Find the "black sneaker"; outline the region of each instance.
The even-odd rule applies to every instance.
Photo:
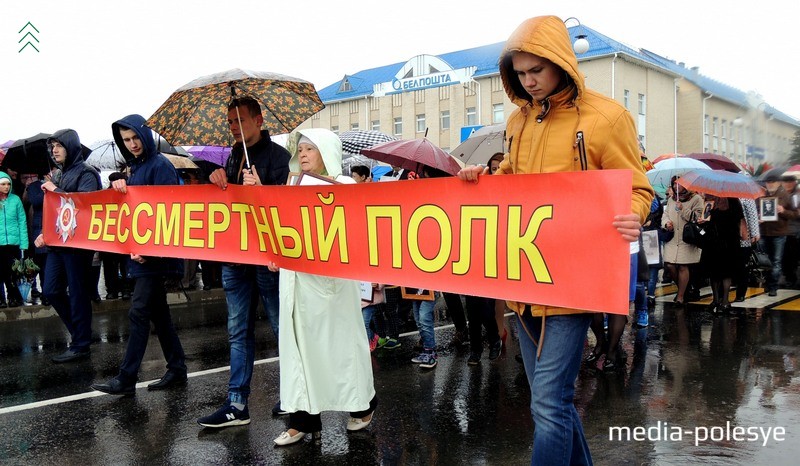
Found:
[[[200,418],[197,421],[199,425],[209,428],[220,428],[234,426],[245,425],[250,423],[249,411],[246,405],[242,411],[227,403],[214,413],[208,416]]]
[[[480,353],[472,352],[469,357],[467,361],[467,364],[471,366],[477,365],[479,364],[481,359],[481,355]]]
[[[494,360],[498,358],[500,356],[502,348],[502,340],[498,340],[498,341],[491,345],[490,344],[489,358],[490,360]]]
[[[280,401],[278,401],[274,406],[272,409],[272,415],[275,416],[280,416],[287,415],[290,413],[289,412],[282,410]]]

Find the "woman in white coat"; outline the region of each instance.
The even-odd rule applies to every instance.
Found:
[[[320,438],[322,411],[348,411],[351,416],[347,425],[347,431],[361,430],[370,424],[377,404],[369,348],[361,312],[360,287],[357,281],[322,276],[280,269],[280,389],[282,409],[290,413],[287,430],[274,440],[276,446],[289,445],[300,441],[310,432],[315,440]],[[341,142],[336,134],[326,129],[305,129],[291,133],[286,147],[292,155],[289,165],[292,172],[302,171],[330,177],[341,183],[354,183],[353,178],[342,176],[341,168],[342,152]]]

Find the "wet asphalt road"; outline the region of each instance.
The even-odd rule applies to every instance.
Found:
[[[278,396],[277,344],[264,321],[258,321],[257,363],[250,402],[251,425],[218,430],[200,429],[195,420],[217,409],[226,397],[228,353],[224,302],[173,306],[174,318],[187,354],[190,377],[187,387],[159,393],[140,388],[135,397],[120,398],[90,391],[89,384],[115,376],[128,334],[125,311],[96,313],[91,360],[56,366],[48,359],[66,346],[67,336],[57,317],[0,323],[0,463],[18,465],[150,464],[425,465],[528,465],[533,428],[528,409],[529,391],[522,367],[514,358],[518,351],[514,318],[507,318],[508,346],[499,360],[491,362],[485,357],[478,367],[467,367],[468,347],[451,347],[452,330],[445,318],[435,336],[441,348],[438,368],[425,372],[409,362],[417,335],[404,336],[400,350],[374,352],[373,363],[379,405],[374,422],[366,432],[345,433],[346,413],[324,413],[321,444],[308,439],[296,446],[274,448],[272,442],[285,428],[285,418],[272,418],[270,411]],[[625,369],[610,374],[586,367],[580,373],[576,398],[595,464],[796,464],[800,454],[800,369],[797,358],[800,335],[800,312],[757,308],[740,317],[714,317],[694,306],[686,310],[670,305],[668,295],[655,306],[648,330],[626,329],[622,344],[627,356]],[[165,368],[156,339],[152,335],[140,376],[142,385],[161,376]],[[650,433],[643,440],[609,439],[610,425]],[[730,437],[737,426],[760,434],[759,440],[748,440],[748,434]],[[706,428],[710,440],[695,442]],[[782,440],[775,429],[786,429]]]

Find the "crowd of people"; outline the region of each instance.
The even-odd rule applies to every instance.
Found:
[[[414,320],[421,338],[412,361],[425,371],[437,367],[434,305],[441,296],[455,327],[454,343],[471,347],[467,365],[480,365],[485,348],[491,361],[499,357],[508,334],[503,314],[511,309],[519,332],[521,355],[531,392],[531,414],[535,426],[531,465],[592,464],[591,456],[573,400],[580,364],[596,364],[603,358],[603,370],[614,371],[620,362],[619,340],[628,322],[627,310],[608,316],[583,310],[453,294],[436,290],[410,290],[388,283],[364,283],[280,269],[273,263],[258,265],[224,263],[215,274],[213,263],[202,263],[205,285],[220,284],[225,291],[231,367],[228,388],[219,409],[197,420],[201,427],[215,429],[250,424],[249,400],[255,356],[256,316],[260,302],[280,352],[280,398],[271,409],[274,416],[288,415],[287,429],[273,441],[277,447],[294,444],[309,436],[320,438],[322,411],[348,412],[347,432],[366,429],[376,416],[378,401],[369,354],[379,348],[388,352],[400,346],[399,333],[407,315]],[[773,266],[765,281],[769,295],[775,296],[783,278],[784,286],[800,288],[796,271],[800,249],[800,194],[795,177],[766,179],[767,196],[775,199],[775,216],[767,220],[754,200],[698,195],[673,180],[665,198],[657,198],[643,171],[633,118],[618,102],[587,88],[563,20],[551,15],[525,20],[507,41],[499,59],[503,87],[516,108],[507,120],[507,151],[493,156],[486,165],[465,167],[456,175],[465,182],[477,183],[481,176],[614,169],[632,171],[631,211],[621,212],[608,222],[630,246],[631,274],[628,297],[635,310],[635,325],[647,327],[658,281],[676,281],[676,305],[693,301],[708,280],[714,299],[708,310],[720,313],[733,312],[728,291],[736,284],[736,302],[744,299],[748,283],[747,260],[754,244],[769,253]],[[54,307],[72,337],[68,349],[52,359],[64,364],[90,355],[92,299],[99,299],[96,282],[84,279],[99,274],[90,251],[46,245],[40,230],[43,191],[88,192],[102,189],[98,172],[84,161],[76,131],[59,130],[47,141],[54,170],[45,174],[0,173],[0,232],[0,273],[10,305],[23,301],[10,270],[15,259],[30,258],[40,269],[41,297]],[[91,388],[114,395],[133,395],[152,322],[166,362],[166,373],[146,388],[160,391],[187,383],[186,358],[165,297],[170,280],[182,283],[196,275],[197,262],[131,254],[102,256],[108,299],[130,298],[130,335],[118,375]],[[236,142],[224,167],[216,167],[201,179],[224,190],[231,184],[250,186],[287,184],[290,172],[305,172],[345,183],[374,182],[369,166],[352,166],[350,177],[342,174],[342,144],[336,134],[323,128],[292,131],[284,149],[262,127],[264,118],[258,101],[242,96],[228,104],[228,126]],[[112,175],[111,188],[125,195],[128,186],[181,184],[181,176],[156,147],[152,133],[140,115],[130,115],[111,124],[112,134],[126,160],[127,170]],[[449,176],[436,168],[424,166],[413,173],[396,166],[381,181]],[[702,247],[684,241],[683,226],[695,221],[714,234]],[[648,261],[641,231],[658,234],[658,259]],[[583,353],[590,327],[598,341],[587,357]]]

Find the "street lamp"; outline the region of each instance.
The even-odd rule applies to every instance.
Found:
[[[587,39],[587,35],[578,33],[575,37],[576,39],[573,44],[573,49],[576,54],[583,54],[589,51],[590,45]],[[569,20],[574,20],[577,24],[577,26],[582,26],[580,22],[577,18],[573,17],[569,17],[564,20],[565,26]]]

